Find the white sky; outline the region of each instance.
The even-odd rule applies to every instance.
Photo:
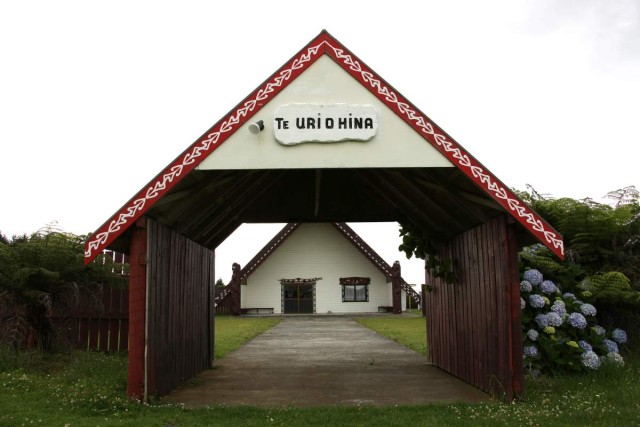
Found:
[[[88,1],[3,1],[0,6],[0,229],[5,236],[32,232],[55,220],[65,230],[82,235],[95,230],[166,165],[325,28],[453,137],[507,185],[521,190],[530,183],[537,191],[558,197],[599,198],[609,191],[639,183],[638,167],[640,76],[640,2],[632,0],[506,1],[326,1],[314,3],[279,1],[196,2],[134,1],[87,2]],[[239,252],[229,240],[218,249],[218,273],[227,282],[232,261],[245,263],[281,226],[249,227],[234,239],[256,245]],[[397,227],[353,227],[389,262],[404,257],[397,253]],[[409,282],[422,283],[422,263],[413,269],[403,260],[403,274]]]

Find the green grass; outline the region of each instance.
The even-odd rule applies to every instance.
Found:
[[[592,374],[528,380],[523,403],[508,405],[497,403],[384,407],[380,408],[361,406],[301,409],[291,408],[265,409],[249,407],[216,407],[196,409],[186,409],[176,405],[142,404],[131,402],[125,397],[127,355],[77,351],[70,351],[49,356],[38,353],[0,353],[0,426],[40,425],[69,426],[251,426],[420,426],[427,425],[450,426],[519,426],[524,425],[547,426],[588,425],[599,426],[640,425],[640,357],[626,357],[626,366],[621,369],[605,369]],[[261,322],[264,318],[228,318],[218,317],[216,345],[234,347],[224,342],[228,333],[249,330],[254,327],[242,326],[246,322]],[[405,340],[410,341],[410,336],[424,336],[424,319],[415,319],[423,321],[419,335],[408,321]],[[395,327],[387,326],[385,330],[392,330],[412,318],[386,318]]]
[[[240,347],[250,340],[276,325],[283,319],[279,317],[240,317],[221,315],[217,315],[215,321],[215,336],[214,359],[218,360],[234,350]]]
[[[397,317],[381,316],[379,317],[358,317],[354,318],[355,321],[421,354],[426,356],[426,320],[421,317]]]

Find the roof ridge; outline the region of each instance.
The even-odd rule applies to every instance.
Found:
[[[172,162],[137,193],[93,233],[86,240],[84,257],[87,264],[120,236],[184,178],[268,103],[322,56],[326,55],[382,102],[443,155],[474,184],[499,205],[541,242],[560,258],[564,258],[564,243],[561,235],[467,151],[423,113],[330,34],[324,30],[277,71],[185,150]]]
[[[242,269],[240,275],[240,280],[244,280],[261,264],[280,246],[299,225],[299,223],[287,223]]]

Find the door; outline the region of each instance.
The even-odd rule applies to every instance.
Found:
[[[283,285],[284,313],[287,314],[313,313],[313,284],[303,283],[288,283]]]

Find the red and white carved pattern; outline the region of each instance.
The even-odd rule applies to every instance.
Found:
[[[179,181],[181,177],[194,168],[213,151],[217,144],[222,142],[232,134],[241,126],[256,112],[256,108],[264,104],[282,88],[290,82],[292,76],[299,74],[318,54],[324,42],[309,47],[280,71],[275,78],[259,89],[236,110],[202,140],[197,141],[163,174],[129,202],[120,212],[87,241],[85,248],[85,262],[89,262],[124,230],[131,224],[163,194]]]
[[[562,257],[564,256],[564,247],[562,238],[545,223],[510,191],[503,186],[493,175],[487,172],[464,151],[457,143],[450,141],[444,133],[438,133],[439,129],[427,120],[425,116],[416,111],[407,103],[398,96],[371,72],[363,68],[360,63],[356,60],[342,48],[334,46],[327,42],[333,57],[344,64],[352,73],[356,73],[358,80],[367,85],[376,92],[379,98],[391,108],[407,118],[417,128],[434,142],[443,154],[457,165],[463,172],[491,194],[504,207],[515,213],[520,221],[536,234],[543,237],[553,251]]]
[[[560,256],[564,255],[563,241],[555,232],[513,194],[475,161],[456,143],[450,140],[434,125],[391,89],[372,72],[365,67],[326,33],[323,33],[295,58],[283,67],[272,80],[268,82],[247,98],[243,104],[201,139],[197,141],[157,179],[153,181],[139,193],[87,241],[85,248],[85,262],[89,262],[184,176],[196,166],[241,126],[267,102],[284,88],[319,56],[326,53],[333,58],[384,102],[390,108],[406,118],[408,123],[421,132],[450,160],[456,164],[463,172],[490,194],[504,207],[515,213],[522,224],[547,242],[547,246]]]

